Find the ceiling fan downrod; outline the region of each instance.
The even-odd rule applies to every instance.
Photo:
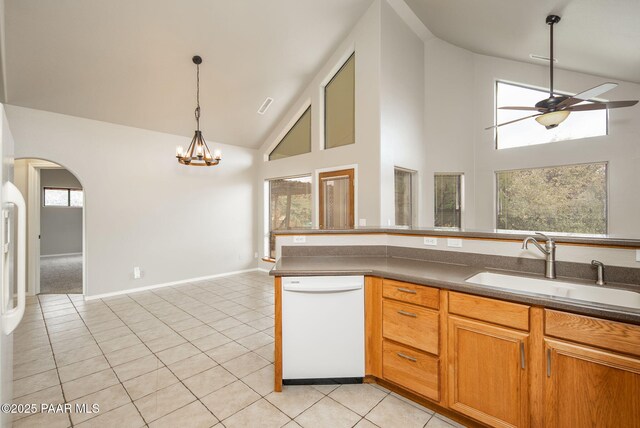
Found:
[[[546,17],[546,22],[550,27],[550,54],[549,58],[550,68],[550,82],[549,97],[552,98],[554,97],[554,87],[553,89],[554,77],[553,73],[554,71],[553,65],[554,59],[554,48],[553,29],[554,25],[561,21],[561,17],[557,15],[550,15]]]

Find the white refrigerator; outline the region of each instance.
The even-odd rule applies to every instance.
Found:
[[[12,403],[13,361],[13,332],[23,318],[25,308],[26,286],[25,281],[26,269],[25,265],[26,251],[26,205],[20,192],[12,182],[13,178],[14,144],[3,106],[0,104],[1,121],[0,144],[0,174],[2,178],[0,193],[1,214],[0,219],[0,238],[2,258],[0,266],[0,403]],[[11,414],[0,413],[0,428],[11,426]]]

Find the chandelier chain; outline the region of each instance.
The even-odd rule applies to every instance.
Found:
[[[197,105],[195,111],[195,116],[197,124],[197,130],[199,131],[200,108],[200,102],[199,96],[200,86],[200,79],[199,64],[196,64],[197,69],[196,90],[197,88],[196,95]]]

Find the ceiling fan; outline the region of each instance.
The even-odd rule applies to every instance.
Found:
[[[554,15],[548,15],[546,21],[550,28],[550,53],[549,57],[550,71],[550,81],[549,98],[540,101],[532,107],[514,106],[498,107],[501,109],[531,111],[536,111],[538,113],[485,128],[486,130],[510,124],[534,117],[537,122],[549,129],[555,128],[569,116],[570,112],[575,111],[581,111],[596,110],[627,107],[637,104],[638,100],[627,101],[593,102],[576,105],[581,102],[589,100],[602,94],[618,86],[617,83],[608,82],[582,92],[572,96],[554,96],[553,63],[553,29],[554,25],[560,22],[560,16]]]

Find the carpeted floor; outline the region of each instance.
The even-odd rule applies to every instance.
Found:
[[[77,255],[49,257],[43,257],[40,261],[40,294],[69,294],[82,293],[82,254]]]

